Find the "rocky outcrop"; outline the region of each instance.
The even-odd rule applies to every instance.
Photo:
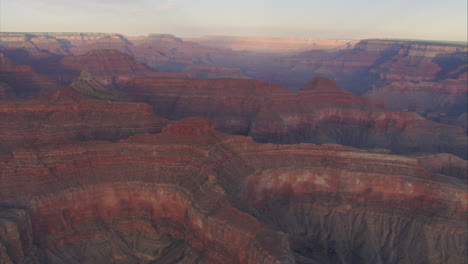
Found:
[[[104,88],[99,83],[83,74],[82,78],[69,86],[47,94],[37,99],[9,101],[0,101],[0,149],[3,154],[21,146],[37,142],[66,139],[73,139],[86,140],[94,139],[115,140],[139,133],[152,133],[159,132],[163,126],[167,124],[167,120],[154,116],[151,106],[141,103],[135,103],[125,102],[126,98],[124,94]]]
[[[220,131],[251,136],[256,140],[262,142],[296,143],[300,142],[335,143],[368,148],[386,148],[398,153],[423,152],[449,152],[464,157],[466,156],[466,137],[463,128],[431,122],[414,113],[405,113],[391,112],[384,110],[382,102],[365,99],[338,88],[333,81],[322,78],[313,80],[297,93],[279,85],[253,80],[220,79],[216,80],[192,80],[158,79],[144,78],[129,82],[123,90],[136,100],[150,103],[158,115],[171,119],[178,119],[191,116],[201,116],[211,118]]]
[[[59,144],[43,144],[18,150],[0,159],[1,183],[0,201],[5,208],[0,211],[0,258],[7,263],[109,263],[264,263],[459,263],[466,258],[466,225],[467,199],[466,184],[456,179],[431,173],[422,167],[415,158],[371,153],[337,145],[318,146],[310,144],[288,145],[258,144],[246,137],[223,134],[213,129],[214,125],[206,119],[190,118],[169,125],[159,134],[138,135],[116,142],[63,142]]]

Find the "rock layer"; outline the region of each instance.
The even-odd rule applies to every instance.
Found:
[[[467,195],[465,184],[456,179],[431,173],[422,167],[415,158],[371,153],[341,146],[303,144],[297,145],[258,144],[246,137],[221,134],[209,120],[190,118],[167,126],[161,134],[139,135],[117,142],[64,142],[60,144],[43,144],[18,150],[0,160],[1,201],[4,208],[0,214],[0,259],[17,263],[94,263],[98,262],[135,263],[381,263],[459,263],[467,258],[466,237]]]
[[[94,139],[115,140],[135,134],[142,133],[152,133],[159,132],[163,126],[169,122],[165,119],[154,116],[151,106],[141,103],[125,102],[125,95],[115,91],[108,90],[92,79],[84,77],[67,87],[54,91],[36,99],[9,101],[0,101],[0,151],[4,153],[23,145],[38,142],[66,139]]]
[[[0,240],[6,249],[7,254],[3,253],[1,258],[25,261],[55,263],[90,263],[115,261],[119,263],[147,263],[151,261],[158,263],[294,263],[285,234],[267,229],[254,218],[231,207],[222,188],[217,183],[211,167],[210,149],[219,141],[231,137],[215,131],[208,121],[193,119],[168,127],[162,134],[137,136],[117,143],[99,142],[71,142],[54,145],[50,144],[16,151],[0,165],[3,172],[1,177],[2,191],[0,200],[12,207],[26,208],[26,217],[30,218],[33,245],[27,240],[20,243],[22,248],[31,249],[30,252],[17,252],[14,246],[18,239],[2,236]],[[20,220],[14,222],[19,227]]]
[[[122,90],[137,100],[151,104],[158,115],[171,119],[178,119],[191,116],[202,116],[212,119],[218,129],[225,132],[248,135],[261,142],[295,143],[300,142],[335,143],[370,148],[386,148],[398,153],[423,152],[447,152],[466,157],[466,137],[463,128],[431,122],[414,113],[403,113],[384,111],[382,102],[365,99],[338,88],[333,81],[322,78],[314,79],[299,92],[295,92],[278,85],[260,81],[227,79],[211,80],[192,80],[158,79],[144,78],[129,82]]]

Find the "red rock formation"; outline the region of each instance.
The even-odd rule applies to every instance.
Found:
[[[466,80],[458,79],[447,79],[435,82],[418,82],[416,83],[408,81],[395,81],[381,88],[375,88],[363,95],[368,98],[384,100],[391,110],[400,111],[407,111],[416,112],[430,119],[447,123],[456,124],[456,119],[461,115],[466,114],[466,109],[468,93],[468,86]]]
[[[116,50],[104,49],[98,49],[79,56],[68,56],[63,58],[60,62],[60,67],[66,72],[70,72],[71,76],[62,78],[71,81],[76,75],[78,73],[84,70],[89,72],[95,79],[104,85],[109,86],[118,86],[136,77],[150,76],[154,72],[146,66],[138,62],[131,56]]]
[[[4,153],[23,145],[38,142],[62,139],[100,139],[113,140],[139,133],[152,133],[160,131],[162,126],[167,125],[167,120],[154,116],[150,106],[142,103],[118,102],[125,99],[120,93],[106,89],[92,79],[82,79],[69,86],[50,93],[37,99],[10,101],[0,101],[0,151]]]
[[[106,263],[110,262],[135,263],[155,261],[159,263],[275,263],[349,263],[357,260],[361,263],[458,263],[466,258],[466,227],[467,197],[466,184],[444,176],[432,174],[419,165],[415,158],[371,153],[341,146],[289,145],[258,144],[246,137],[223,134],[213,129],[214,124],[207,120],[191,118],[169,125],[161,134],[139,135],[117,142],[63,142],[59,144],[43,144],[22,149],[0,159],[0,200],[10,208],[0,210],[0,259],[17,263],[28,262],[65,263]],[[292,249],[285,234],[266,227],[273,227],[287,233]],[[261,222],[246,212],[256,215]]]
[[[0,181],[2,189],[0,200],[14,206],[26,207],[26,215],[9,226],[19,226],[25,217],[30,218],[30,234],[34,242],[0,234],[0,240],[4,246],[3,259],[12,259],[16,261],[29,261],[33,259],[49,263],[79,262],[84,263],[107,263],[114,260],[124,263],[156,261],[163,263],[182,261],[186,263],[254,263],[264,264],[294,263],[284,234],[267,229],[254,218],[231,207],[222,189],[216,182],[216,176],[211,172],[209,151],[217,141],[231,137],[213,130],[208,121],[192,119],[169,127],[160,135],[141,135],[118,143],[94,142],[48,144],[18,151],[0,162],[2,173]],[[17,180],[23,177],[24,181],[20,184]],[[15,164],[22,164],[18,171]],[[26,252],[17,249],[30,249]],[[45,186],[40,182],[48,182]]]
[[[157,114],[170,119],[178,119],[191,116],[203,116],[212,119],[219,130],[231,133],[249,135],[262,142],[276,142],[287,143],[308,142],[335,143],[372,148],[387,148],[399,153],[416,152],[450,152],[465,157],[466,153],[466,138],[463,128],[439,124],[426,120],[417,114],[389,112],[383,109],[383,103],[362,98],[338,88],[333,81],[320,78],[313,80],[297,93],[278,85],[252,80],[221,79],[217,80],[195,80],[153,79],[147,78],[130,81],[124,89],[129,95],[139,101],[150,103]]]
[[[129,48],[136,59],[151,67],[162,71],[179,72],[189,65],[210,64],[208,56],[209,57],[211,53],[225,53],[217,49],[202,46],[197,43],[186,41],[171,35],[161,34],[151,34],[146,37],[129,37],[129,39],[134,44],[129,46]]]
[[[26,65],[18,65],[7,58],[0,52],[0,82],[5,83],[10,87],[8,95],[8,98],[29,98],[38,96],[47,92],[59,88],[55,81],[48,77],[35,73],[31,67]]]

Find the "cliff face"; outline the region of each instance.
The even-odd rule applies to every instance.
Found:
[[[154,116],[151,106],[141,103],[122,102],[126,98],[117,92],[108,90],[92,79],[83,78],[67,87],[47,94],[37,99],[10,101],[0,101],[0,149],[3,154],[17,147],[35,142],[65,139],[97,139],[114,140],[138,133],[151,132],[149,133],[159,132],[168,121]]]
[[[209,80],[193,80],[153,79],[147,78],[130,81],[123,89],[135,100],[150,103],[157,114],[170,119],[178,119],[190,116],[201,116],[211,118],[218,129],[225,132],[248,135],[261,142],[295,143],[300,142],[334,143],[371,148],[388,148],[398,153],[421,152],[447,152],[466,157],[466,142],[463,128],[441,124],[429,121],[416,114],[392,112],[384,110],[381,102],[364,99],[337,87],[333,81],[321,78],[314,79],[300,91],[295,92],[278,85],[252,80],[235,80],[231,79]]]
[[[466,258],[466,185],[455,179],[431,173],[419,165],[417,159],[390,155],[376,154],[341,146],[287,145],[257,144],[247,137],[227,135],[214,130],[214,124],[205,119],[191,118],[169,125],[159,134],[137,135],[118,142],[66,142],[59,144],[43,144],[18,150],[0,160],[1,205],[9,207],[0,211],[0,259],[7,263],[152,263],[393,263],[458,263]]]

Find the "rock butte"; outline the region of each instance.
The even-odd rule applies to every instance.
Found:
[[[122,89],[136,100],[151,104],[157,115],[174,120],[192,116],[203,116],[213,120],[217,128],[224,132],[236,134],[250,135],[256,140],[262,142],[291,143],[305,142],[332,143],[371,148],[386,148],[398,153],[425,152],[449,152],[466,158],[466,136],[463,127],[445,125],[429,121],[414,113],[391,112],[384,110],[382,102],[365,99],[338,88],[333,81],[325,78],[315,78],[296,93],[277,84],[253,80],[220,79],[210,80],[187,79],[183,80],[142,78],[131,81]],[[448,137],[446,141],[443,137]]]
[[[341,146],[291,145],[257,144],[247,137],[224,134],[214,130],[214,124],[205,119],[189,118],[170,125],[160,134],[137,135],[118,142],[65,142],[58,144],[44,144],[17,150],[10,155],[1,157],[0,199],[6,207],[0,211],[0,259],[5,263],[106,263],[114,261],[118,263],[175,263],[283,263],[338,262],[349,263],[358,259],[362,263],[458,263],[466,257],[466,220],[467,198],[466,185],[454,178],[430,173],[413,158],[371,153]],[[261,223],[250,214],[257,216]]]

